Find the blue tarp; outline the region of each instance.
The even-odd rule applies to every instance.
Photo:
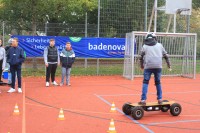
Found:
[[[27,55],[27,57],[41,57],[43,56],[43,52],[45,47],[49,46],[49,40],[53,38],[55,41],[56,46],[59,50],[60,52],[65,46],[66,42],[71,42],[73,50],[75,51],[76,57],[89,58],[122,58],[124,57],[125,43],[125,38],[81,38],[73,37],[45,36],[12,36],[19,39],[19,46],[25,50]]]

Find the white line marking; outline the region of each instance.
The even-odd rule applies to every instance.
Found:
[[[200,122],[200,120],[181,120],[181,121],[167,122],[157,122],[146,124],[149,125],[156,125],[169,124],[182,123],[196,122]]]

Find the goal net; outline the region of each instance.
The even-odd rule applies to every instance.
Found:
[[[163,68],[162,72],[163,76],[178,76],[190,78],[195,78],[196,70],[196,52],[197,34],[189,33],[156,33],[157,39],[159,43],[162,43],[166,51],[168,52],[170,61],[171,63],[172,71],[168,71],[167,65],[165,61],[163,61]],[[139,60],[139,54],[143,44],[145,36],[148,32],[132,32],[130,33],[126,33],[125,55],[124,58],[124,68],[123,75],[124,77],[132,80],[135,77],[142,76],[144,72],[140,69]]]

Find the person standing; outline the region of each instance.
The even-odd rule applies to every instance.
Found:
[[[0,82],[4,82],[1,80],[2,76],[2,73],[5,68],[6,64],[6,54],[5,50],[2,45],[2,40],[0,39]]]
[[[24,50],[18,46],[18,38],[13,38],[12,42],[12,46],[9,50],[7,56],[7,62],[8,62],[10,66],[10,70],[12,75],[12,81],[10,90],[8,90],[8,93],[11,93],[16,92],[15,87],[16,74],[17,72],[18,86],[18,93],[22,93],[21,84],[21,73],[22,63],[23,63],[25,59],[24,54]]]
[[[147,94],[149,81],[153,72],[154,76],[155,84],[157,91],[157,96],[158,104],[162,104],[162,89],[161,84],[162,66],[162,58],[164,57],[168,66],[168,67],[171,71],[171,65],[169,60],[168,55],[164,48],[162,44],[157,42],[157,38],[155,34],[153,33],[147,33],[146,37],[145,38],[144,44],[141,51],[140,56],[140,61],[141,69],[144,69],[144,76],[142,90],[141,100],[139,103],[139,104],[144,105],[146,105]]]
[[[49,87],[50,77],[51,75],[51,80],[53,85],[57,86],[58,85],[55,80],[55,76],[56,70],[58,65],[60,65],[60,59],[59,52],[55,45],[55,41],[54,39],[50,39],[50,43],[49,41],[50,45],[46,48],[44,50],[44,60],[46,68],[46,87]]]
[[[8,70],[8,85],[11,85],[12,81],[12,76],[10,71],[10,67],[9,63],[6,63],[6,67]],[[12,46],[12,40],[14,39],[10,38],[8,41],[8,45],[5,47],[6,55],[7,55],[9,50]]]
[[[71,44],[72,43],[68,42],[67,41],[66,46],[62,51],[60,55],[61,62],[62,66],[62,79],[60,85],[61,86],[63,86],[65,77],[66,75],[66,82],[67,86],[71,86],[70,81],[70,75],[72,64],[74,63],[75,59],[75,54],[71,46]]]

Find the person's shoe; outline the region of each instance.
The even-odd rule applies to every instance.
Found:
[[[163,100],[161,99],[159,99],[158,102],[158,104],[163,104]]]
[[[140,100],[142,101],[138,102],[139,105],[146,105],[146,101],[144,100]]]
[[[49,82],[46,82],[46,87],[49,87]]]
[[[16,92],[16,90],[12,88],[11,88],[6,92],[11,93]]]
[[[58,85],[55,80],[52,84],[56,86],[58,86]]]
[[[71,86],[70,82],[69,84],[68,82],[67,86]]]
[[[22,89],[20,88],[18,88],[18,93],[22,93]]]
[[[60,83],[60,86],[63,86],[63,83]]]

